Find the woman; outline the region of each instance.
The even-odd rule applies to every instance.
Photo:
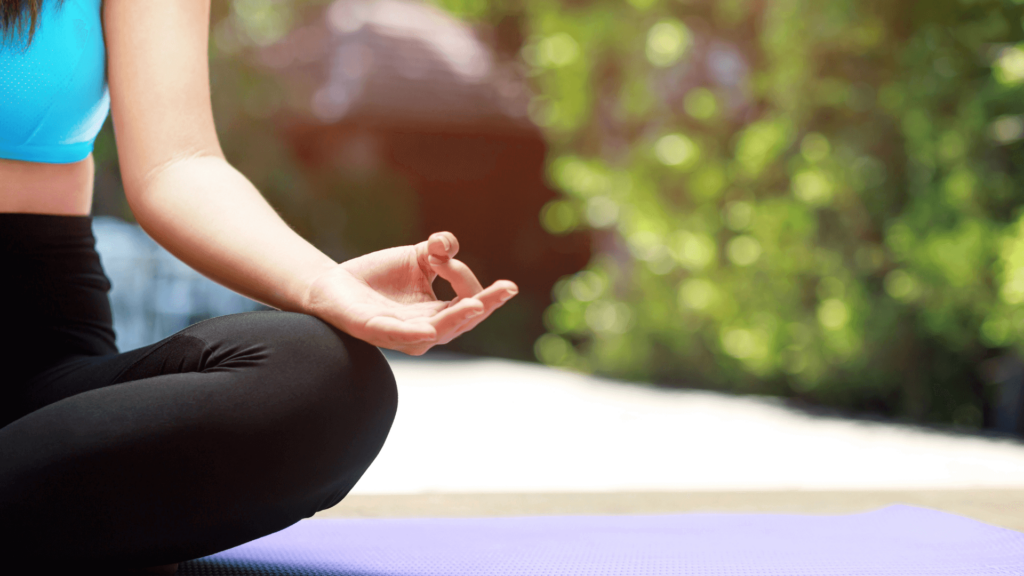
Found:
[[[69,0],[0,0],[4,43],[0,48],[0,251],[4,313],[3,373],[0,388],[0,549],[7,564],[17,559],[53,566],[137,568],[167,565],[217,552],[283,528],[341,501],[376,456],[390,428],[397,402],[393,376],[376,346],[418,355],[473,328],[518,291],[513,283],[502,280],[485,289],[455,256],[460,246],[452,234],[439,232],[420,244],[381,251],[338,264],[299,237],[279,218],[251,184],[225,161],[218,142],[210,105],[207,61],[209,1]],[[113,119],[125,192],[136,219],[153,238],[195,269],[240,293],[280,310],[210,319],[140,351],[116,352],[105,278],[94,250],[89,217],[93,180],[92,143],[110,108]],[[451,302],[437,301],[430,284],[438,274],[452,284],[459,298]]]

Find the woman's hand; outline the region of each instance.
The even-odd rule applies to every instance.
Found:
[[[476,326],[519,291],[511,281],[499,280],[484,290],[469,267],[454,258],[460,248],[454,234],[443,231],[416,245],[386,249],[341,263],[316,279],[309,289],[307,311],[353,336],[376,346],[401,351],[411,355],[421,355],[435,345],[447,343]],[[438,275],[449,281],[458,296],[450,302],[438,301],[430,285]]]

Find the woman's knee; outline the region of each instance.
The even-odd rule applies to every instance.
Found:
[[[297,401],[292,417],[296,418],[295,427],[312,431],[319,437],[308,440],[323,445],[325,455],[342,448],[362,444],[359,454],[372,452],[371,460],[381,448],[389,431],[397,409],[398,395],[394,376],[384,356],[376,347],[355,338],[311,316],[291,313],[276,313],[274,335],[268,339],[268,369],[277,372],[286,385],[282,387],[283,401]]]
[[[238,315],[206,325],[197,325],[195,334],[212,346],[211,361],[218,369],[248,371],[254,376],[246,379],[246,402],[260,421],[259,427],[276,438],[266,457],[288,468],[300,478],[300,469],[317,470],[310,482],[327,482],[347,469],[368,466],[383,445],[397,410],[397,392],[394,377],[386,360],[378,349],[308,315],[274,311]]]
[[[306,517],[341,500],[355,484],[374,460],[384,444],[396,414],[398,397],[395,379],[386,360],[377,348],[308,316],[292,315],[284,322],[290,324],[283,332],[293,336],[287,346],[301,343],[302,353],[295,369],[306,376],[297,387],[302,396],[301,409],[293,413],[294,419],[288,427],[302,445],[297,450],[303,454],[299,467],[305,471],[303,481],[298,479],[303,473],[293,469],[293,479],[304,485],[298,492],[303,503],[299,515]]]
[[[347,412],[356,412],[368,416],[384,417],[390,423],[397,408],[397,391],[394,376],[387,361],[377,348],[345,333],[312,316],[289,313],[280,313],[278,333],[272,341],[270,354],[276,356],[272,362],[280,364],[282,369],[288,371],[311,403],[344,404]]]
[[[197,336],[211,349],[205,360],[206,368],[233,369],[258,368],[262,375],[259,385],[273,386],[277,392],[300,394],[305,399],[330,402],[342,400],[372,404],[362,409],[373,408],[393,413],[397,404],[394,377],[386,360],[378,349],[339,330],[312,316],[289,312],[263,311],[224,317],[196,325],[182,333]]]

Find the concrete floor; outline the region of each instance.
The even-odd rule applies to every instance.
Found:
[[[667,514],[694,512],[818,514],[846,514],[870,511],[893,504],[905,504],[925,507],[972,518],[990,524],[1024,532],[1024,490],[932,490],[928,491],[858,491],[698,492],[679,493],[657,492],[614,493],[427,494],[351,495],[335,507],[317,514],[316,518],[498,517],[548,515]]]
[[[498,360],[444,357],[408,358],[390,357],[399,386],[400,404],[395,424],[380,456],[347,499],[318,517],[489,516],[552,514],[640,514],[700,511],[835,514],[865,511],[896,503],[925,506],[1024,531],[1024,442],[957,431],[941,431],[889,422],[816,416],[787,407],[776,399],[657,389],[596,378],[535,365]]]

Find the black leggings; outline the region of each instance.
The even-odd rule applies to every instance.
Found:
[[[0,563],[18,560],[73,567],[138,567],[174,563],[211,554],[279,530],[341,501],[379,453],[398,407],[394,377],[380,351],[309,316],[270,310],[203,321],[151,346],[124,353],[115,350],[106,293],[109,287],[95,254],[89,218],[0,214],[0,304],[3,308],[0,395]]]

